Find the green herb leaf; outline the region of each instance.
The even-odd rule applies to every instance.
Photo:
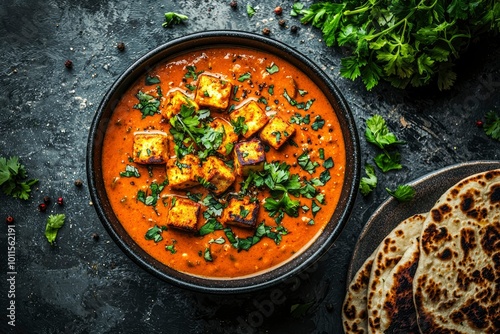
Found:
[[[188,19],[189,18],[185,15],[173,12],[168,12],[166,13],[165,14],[165,22],[161,25],[164,27],[171,27],[171,26],[180,24],[184,21]]]
[[[157,84],[161,82],[159,78],[160,77],[155,76],[151,76],[147,75],[145,79],[145,84],[148,85],[153,85]]]
[[[246,9],[247,14],[249,18],[253,17],[255,14],[255,9],[249,4],[247,4]]]
[[[178,251],[175,249],[175,245],[177,242],[176,240],[172,239],[172,244],[168,245],[166,245],[165,249],[171,253],[172,254],[174,254]]]
[[[315,172],[315,168],[319,166],[319,163],[315,162],[312,162],[309,157],[309,153],[308,151],[304,151],[297,159],[297,161],[299,165],[302,169],[306,171],[310,174],[312,174]]]
[[[152,96],[144,93],[140,90],[136,96],[138,98],[139,102],[132,107],[136,109],[140,110],[142,114],[142,118],[144,118],[148,116],[152,116],[160,113],[159,107],[160,105],[160,101]]]
[[[496,140],[500,141],[500,115],[492,111],[491,111],[486,114],[486,120],[483,126],[485,133],[492,138]]]
[[[379,115],[375,115],[370,118],[366,120],[366,124],[365,137],[367,141],[375,145],[381,149],[384,149],[391,145],[402,144],[406,142],[399,141],[393,133],[389,131],[389,129],[384,119]]]
[[[271,66],[267,67],[266,66],[266,70],[269,74],[273,74],[279,72],[279,67],[274,63],[272,63]]]
[[[124,172],[120,172],[120,176],[125,177],[134,177],[139,178],[140,176],[140,174],[138,170],[135,166],[129,165],[127,165]]]
[[[386,191],[392,196],[396,199],[401,202],[406,202],[410,201],[414,198],[415,194],[415,190],[411,186],[407,185],[399,185],[395,191],[393,191],[386,187]]]
[[[31,187],[37,183],[39,179],[30,179],[26,180],[27,176],[27,172],[24,165],[19,162],[19,157],[15,156],[8,158],[0,157],[0,186],[5,195],[11,196],[18,199],[28,200],[31,192]]]
[[[64,215],[66,214],[56,214],[54,215],[50,215],[47,220],[45,230],[45,235],[49,243],[52,245],[54,244],[57,236],[57,234],[60,228],[64,225],[66,216]]]
[[[374,190],[377,185],[378,181],[377,176],[376,178],[374,167],[371,165],[367,164],[366,166],[365,164],[365,173],[367,176],[361,178],[359,189],[363,196],[367,196],[370,192]]]
[[[145,239],[148,240],[154,240],[155,244],[156,243],[160,241],[164,239],[163,238],[161,234],[163,231],[167,229],[166,226],[159,227],[156,225],[148,229],[145,235]]]
[[[238,80],[239,82],[243,82],[243,81],[251,79],[251,73],[249,72],[247,72],[239,76]]]

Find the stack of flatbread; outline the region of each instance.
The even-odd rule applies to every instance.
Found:
[[[352,333],[500,333],[500,169],[473,175],[462,180],[444,193],[429,212],[408,217],[389,233],[357,272],[348,288],[342,311],[344,332]]]

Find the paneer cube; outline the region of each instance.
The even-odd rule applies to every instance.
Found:
[[[238,122],[238,118],[244,118],[244,123],[247,127],[246,131],[241,134],[246,138],[249,138],[261,129],[267,123],[269,118],[256,101],[253,100],[239,108],[234,110],[230,115],[230,119],[234,122]]]
[[[210,190],[219,195],[223,193],[233,184],[235,180],[235,176],[232,169],[228,166],[221,160],[213,156],[209,156],[205,161],[202,166],[202,174],[204,179],[210,183]]]
[[[272,147],[277,150],[292,136],[295,131],[295,127],[280,116],[276,115],[265,126],[260,133],[260,138],[267,143]]]
[[[248,141],[239,142],[235,144],[234,153],[234,164],[237,175],[247,176],[251,171],[257,172],[263,170],[266,159],[265,154],[264,147],[260,140],[256,138]]]
[[[205,74],[199,76],[198,79],[197,88],[195,96],[195,101],[200,107],[204,107],[218,111],[222,111],[227,109],[232,92],[232,85],[230,81],[214,76]]]
[[[173,90],[168,93],[166,99],[164,107],[162,110],[162,117],[168,120],[180,112],[183,105],[190,107],[194,107],[197,111],[199,108],[195,101],[181,91],[179,90]]]
[[[182,158],[183,159],[172,158],[167,161],[167,176],[169,184],[172,189],[184,189],[195,186],[199,184],[198,180],[201,175],[200,166],[200,161],[198,157],[192,154],[189,154]]]
[[[166,133],[161,131],[144,131],[134,133],[133,154],[133,161],[140,164],[165,164],[168,158],[168,138]]]
[[[201,205],[198,203],[186,198],[176,197],[172,197],[171,206],[168,213],[167,220],[167,226],[168,226],[193,232],[197,230],[198,219],[200,214],[201,209]]]
[[[259,202],[257,201],[251,202],[249,198],[247,197],[240,199],[234,197],[230,199],[227,207],[223,210],[222,220],[225,224],[234,225],[250,228],[255,228],[257,222],[259,210]]]
[[[227,155],[231,153],[235,143],[238,139],[238,135],[235,133],[231,124],[225,120],[219,118],[215,118],[209,125],[215,130],[223,133],[223,137],[222,142],[219,147],[216,151],[223,155]]]

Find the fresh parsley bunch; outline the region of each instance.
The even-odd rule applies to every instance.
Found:
[[[7,159],[0,156],[0,185],[3,192],[7,195],[25,200],[28,200],[31,191],[31,187],[39,181],[36,179],[32,179],[26,180],[27,176],[26,167],[19,162],[19,157],[14,156]]]
[[[437,79],[437,85],[440,90],[449,89],[456,79],[456,74],[453,70],[454,62],[469,45],[472,39],[485,32],[500,33],[500,3],[495,0],[341,0],[337,2],[327,1],[313,4],[305,10],[300,2],[294,5],[295,11],[303,15],[301,23],[310,23],[322,31],[326,46],[344,46],[351,50],[351,54],[341,60],[340,74],[344,77],[354,80],[360,77],[368,90],[372,89],[382,79],[389,81],[395,87],[404,88],[410,85],[416,87],[426,85]]]

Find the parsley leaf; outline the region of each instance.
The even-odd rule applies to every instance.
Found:
[[[410,201],[414,198],[415,194],[415,190],[411,186],[407,185],[399,185],[396,190],[393,191],[386,187],[386,191],[392,196],[396,199],[401,202],[406,202]]]
[[[371,90],[382,79],[399,88],[404,88],[409,85],[417,87],[434,83],[442,90],[451,88],[456,79],[456,74],[453,70],[454,63],[468,48],[473,40],[479,36],[489,33],[493,36],[500,31],[498,20],[498,4],[494,1],[464,1],[460,0],[442,1],[380,1],[340,0],[336,2],[324,1],[316,2],[305,8],[299,2],[293,5],[291,16],[302,15],[301,22],[315,27],[321,30],[325,44],[334,47],[340,46],[349,49],[349,55],[341,59],[340,75],[351,80],[361,79],[367,90]]]
[[[370,118],[366,120],[366,124],[365,137],[367,141],[375,145],[381,149],[384,149],[391,145],[404,144],[405,142],[398,140],[394,134],[390,132],[385,120],[379,115],[375,115]]]
[[[64,215],[66,214],[56,214],[54,215],[50,215],[47,220],[45,230],[45,235],[48,241],[51,245],[54,245],[59,229],[64,225],[66,216]]]
[[[31,191],[31,187],[37,183],[39,179],[31,179],[25,180],[27,177],[26,167],[19,162],[19,157],[14,156],[7,159],[0,156],[0,186],[5,195],[7,195],[24,200],[28,200]]]
[[[249,4],[247,4],[246,9],[247,14],[249,18],[253,17],[255,14],[255,9]]]
[[[374,190],[377,185],[378,181],[377,177],[375,174],[375,170],[373,166],[369,164],[365,165],[365,171],[366,177],[362,177],[361,179],[359,188],[362,195],[365,196],[367,195]]]
[[[492,138],[496,140],[500,141],[500,115],[499,115],[492,111],[491,111],[486,114],[486,122],[485,122],[483,127],[486,134]]]
[[[184,21],[188,19],[189,18],[185,15],[173,12],[169,12],[165,13],[165,22],[163,23],[162,24],[163,27],[171,27],[171,26],[180,24]]]

